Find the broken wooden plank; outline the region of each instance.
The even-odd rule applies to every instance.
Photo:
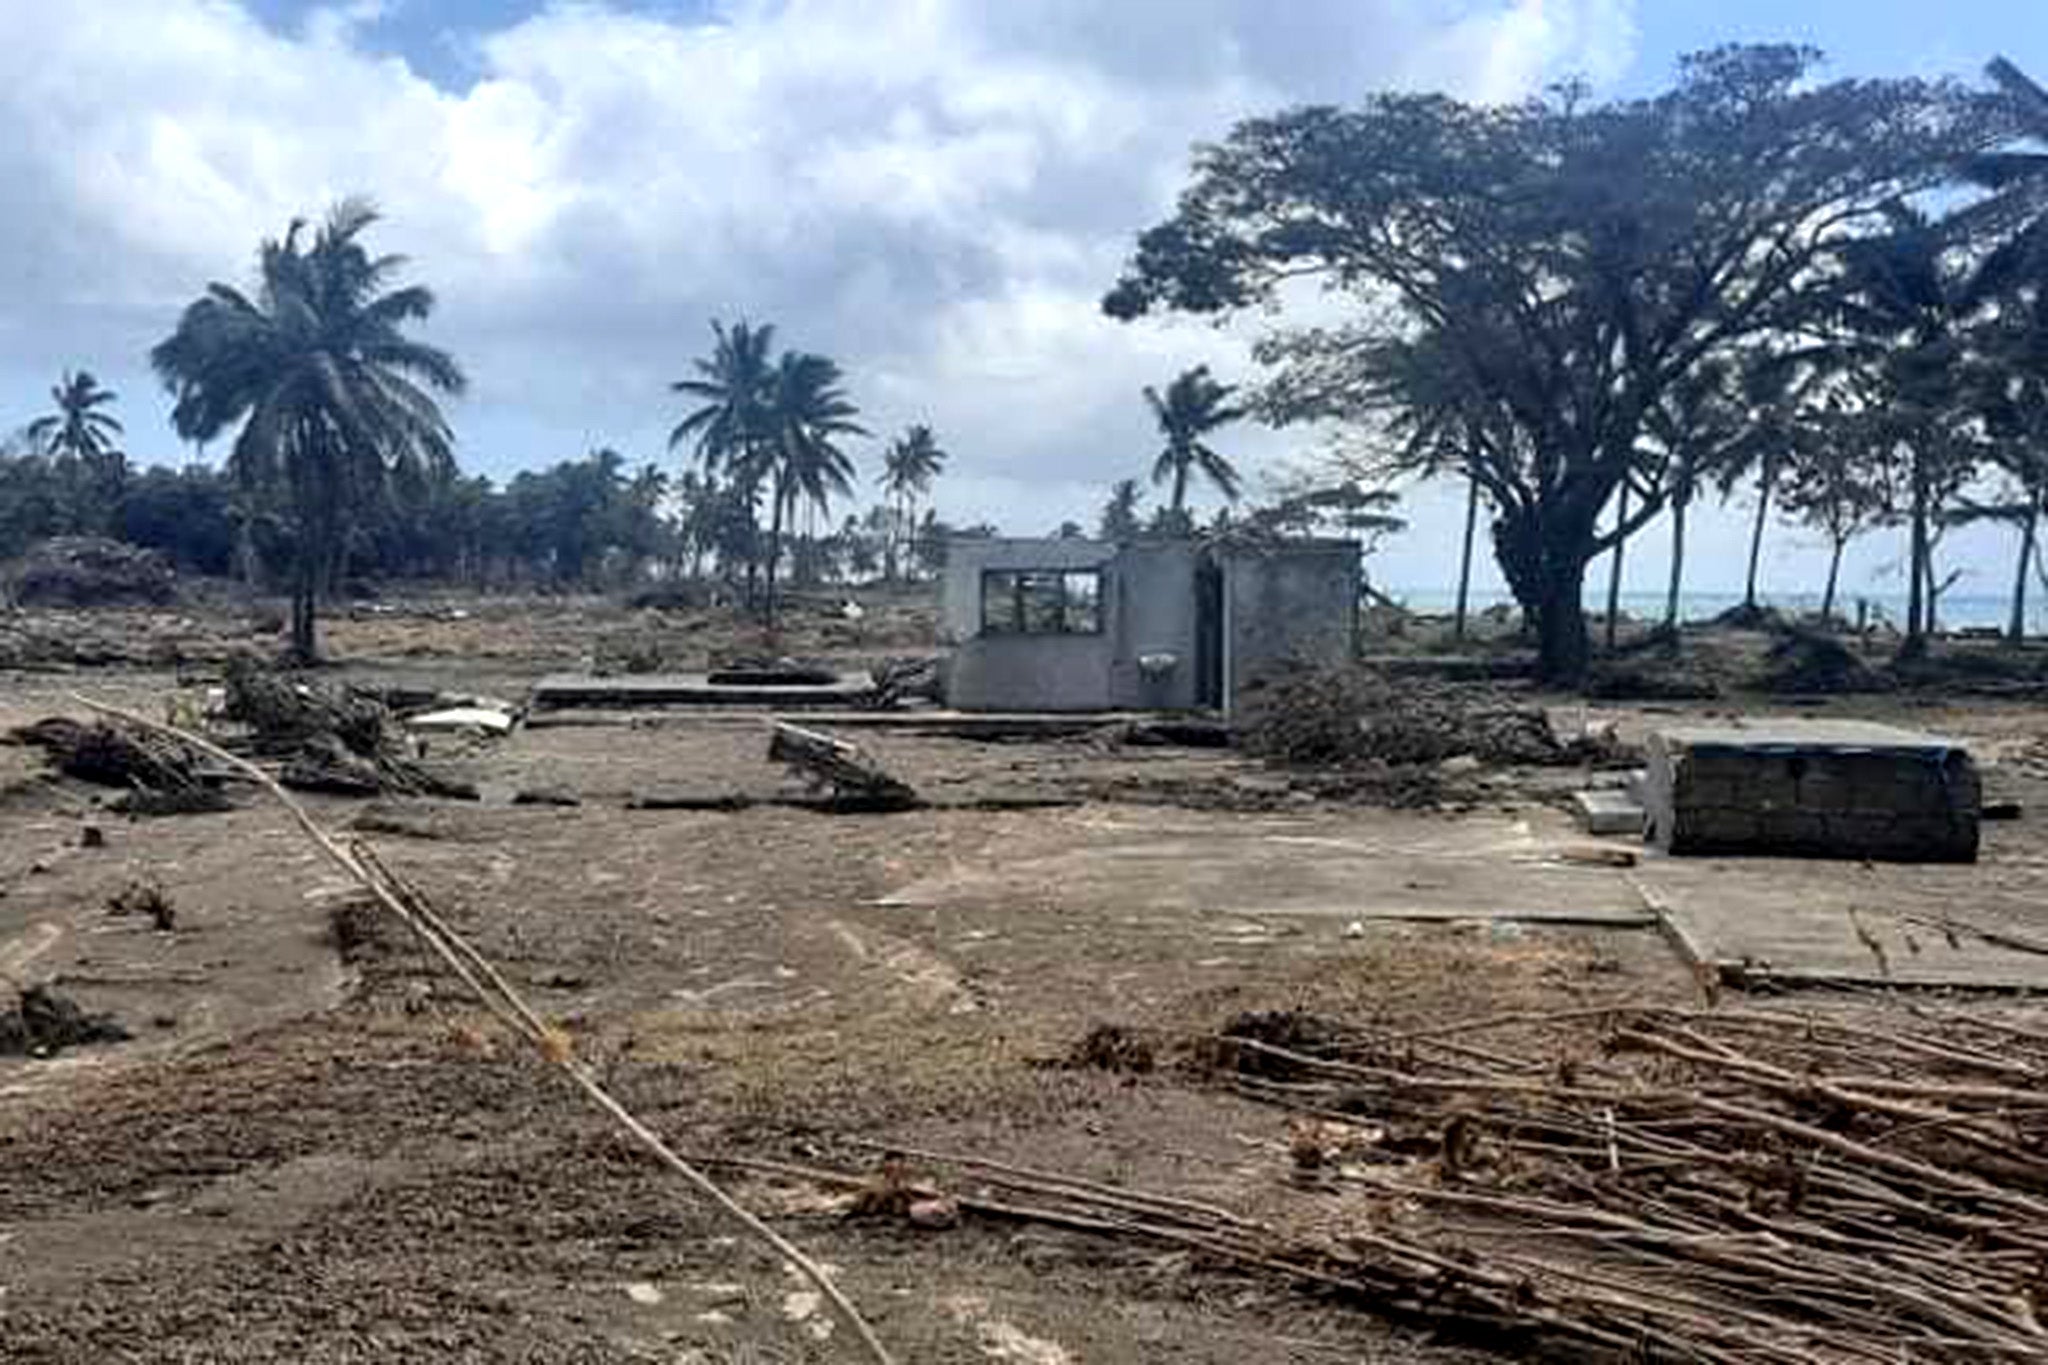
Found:
[[[868,810],[903,810],[922,804],[915,789],[890,773],[856,744],[777,720],[772,723],[769,759],[781,762],[808,780],[814,789],[829,790],[840,807]]]

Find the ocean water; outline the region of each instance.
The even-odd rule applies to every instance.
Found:
[[[1938,625],[1946,630],[1980,627],[2003,628],[2008,622],[2011,601],[2006,595],[1950,593],[1940,600]],[[1858,601],[1867,602],[1871,620],[1903,625],[1907,602],[1903,593],[1837,594],[1836,615],[1855,621]],[[1416,612],[1446,616],[1455,610],[1455,588],[1381,588],[1389,597]],[[1741,592],[1684,592],[1680,598],[1680,615],[1686,621],[1708,620],[1744,601]],[[1625,615],[1646,620],[1662,620],[1666,602],[1663,592],[1621,592],[1620,609]],[[1820,607],[1820,592],[1775,593],[1759,592],[1761,603],[1790,613],[1817,612]],[[2027,611],[2029,634],[2048,634],[2048,592],[2029,592]],[[1468,609],[1475,614],[1495,605],[1515,606],[1511,593],[1473,588]],[[1606,601],[1604,588],[1596,592],[1589,587],[1586,597],[1587,613],[1596,621],[1604,616]]]

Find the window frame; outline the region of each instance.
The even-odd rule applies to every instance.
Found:
[[[1102,635],[1106,628],[1104,613],[1106,570],[1101,566],[1083,567],[1045,567],[984,568],[980,573],[978,605],[979,635],[1025,638],[1089,637]],[[1060,626],[1055,629],[1033,628],[1026,608],[1028,582],[1034,579],[1053,580],[1058,585]],[[1011,579],[1006,619],[997,620],[990,613],[992,580]],[[1092,599],[1072,591],[1070,580],[1077,578],[1093,579]],[[1084,628],[1072,624],[1078,606],[1090,612],[1093,622]]]

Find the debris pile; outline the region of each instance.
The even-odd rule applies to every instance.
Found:
[[[1245,716],[1239,728],[1239,742],[1249,751],[1285,764],[1341,766],[1374,761],[1394,765],[1431,764],[1468,754],[1490,765],[1541,764],[1575,761],[1580,755],[1558,740],[1541,708],[1512,703],[1481,690],[1394,682],[1372,669],[1294,666],[1247,686]]]
[[[68,717],[50,717],[7,733],[5,742],[40,749],[49,764],[68,777],[124,791],[114,809],[131,815],[160,815],[222,811],[231,808],[215,777],[201,769],[200,756],[172,739],[103,721],[84,723]]]
[[[133,1036],[109,1014],[89,1013],[72,1000],[43,985],[29,985],[20,990],[14,1007],[0,1012],[0,1055],[50,1057],[67,1047],[125,1040]]]
[[[9,595],[20,606],[34,608],[86,608],[108,606],[164,606],[176,600],[176,581],[168,562],[156,552],[105,538],[80,536],[55,537],[31,548],[6,574]]]
[[[1293,1048],[1239,1035],[1228,1043],[1286,1064],[1284,1086],[1234,1065],[1230,1082],[1255,1097],[1322,1117],[1324,1180],[1371,1210],[1355,1236],[1267,1247],[1267,1257],[1363,1288],[1401,1309],[1605,1357],[1777,1361],[2040,1358],[2048,1337],[2034,1310],[2048,1239],[2048,1035],[1976,1015],[1922,1013],[1901,1032],[1857,1018],[1742,1010],[1616,1009],[1537,1018],[1512,1016],[1379,1038],[1359,1030]]]
[[[1832,634],[1806,627],[1789,625],[1779,629],[1767,650],[1759,683],[1765,690],[1782,695],[1836,695],[1890,690],[1892,682],[1886,675],[1867,664],[1853,649]]]
[[[418,764],[395,716],[380,700],[355,691],[327,688],[270,671],[249,657],[231,659],[226,671],[224,718],[247,726],[251,743],[257,754],[285,760],[279,780],[295,789],[349,796],[392,794],[444,796],[474,799],[474,787],[441,776]]]

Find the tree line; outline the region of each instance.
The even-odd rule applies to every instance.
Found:
[[[1441,95],[1378,94],[1356,109],[1304,108],[1246,121],[1196,155],[1193,179],[1171,218],[1146,232],[1103,308],[1118,319],[1165,311],[1225,316],[1286,305],[1311,286],[1348,305],[1334,321],[1277,328],[1256,350],[1268,373],[1250,406],[1266,422],[1333,424],[1353,435],[1358,466],[1377,477],[1456,477],[1490,510],[1494,555],[1537,635],[1546,676],[1576,677],[1590,657],[1583,589],[1589,564],[1665,516],[1675,541],[1668,611],[1676,616],[1686,511],[1703,489],[1755,488],[1758,538],[1775,502],[1826,531],[1836,551],[1872,526],[1899,526],[1908,540],[1906,650],[1924,649],[1943,587],[1939,542],[1951,527],[1988,516],[2019,528],[2016,600],[2030,571],[2048,471],[2044,281],[2048,281],[2048,94],[2007,62],[1993,63],[1991,90],[1917,79],[1819,81],[1819,52],[1791,46],[1732,46],[1684,58],[1676,86],[1655,96],[1596,104],[1574,83],[1513,106],[1474,106]]]
[[[460,473],[442,402],[463,392],[467,381],[453,356],[410,335],[435,309],[432,290],[403,282],[404,257],[372,254],[364,239],[380,217],[366,201],[344,200],[316,228],[299,219],[259,248],[253,288],[213,282],[149,357],[173,399],[172,429],[187,442],[229,441],[222,468],[131,469],[113,395],[88,372],[66,373],[52,394],[53,408],[0,448],[0,555],[64,533],[109,535],[164,552],[179,568],[281,585],[292,600],[291,643],[300,658],[316,657],[318,602],[352,580],[415,575],[483,586],[620,587],[657,576],[724,577],[774,621],[779,576],[807,583],[929,572],[948,533],[927,500],[949,457],[928,425],[912,425],[884,451],[876,506],[831,525],[832,503],[854,497],[854,463],[845,443],[867,435],[838,363],[814,352],[775,350],[773,326],[713,323],[714,346],[672,390],[690,403],[669,441],[694,457],[678,477],[605,448],[497,483]]]

